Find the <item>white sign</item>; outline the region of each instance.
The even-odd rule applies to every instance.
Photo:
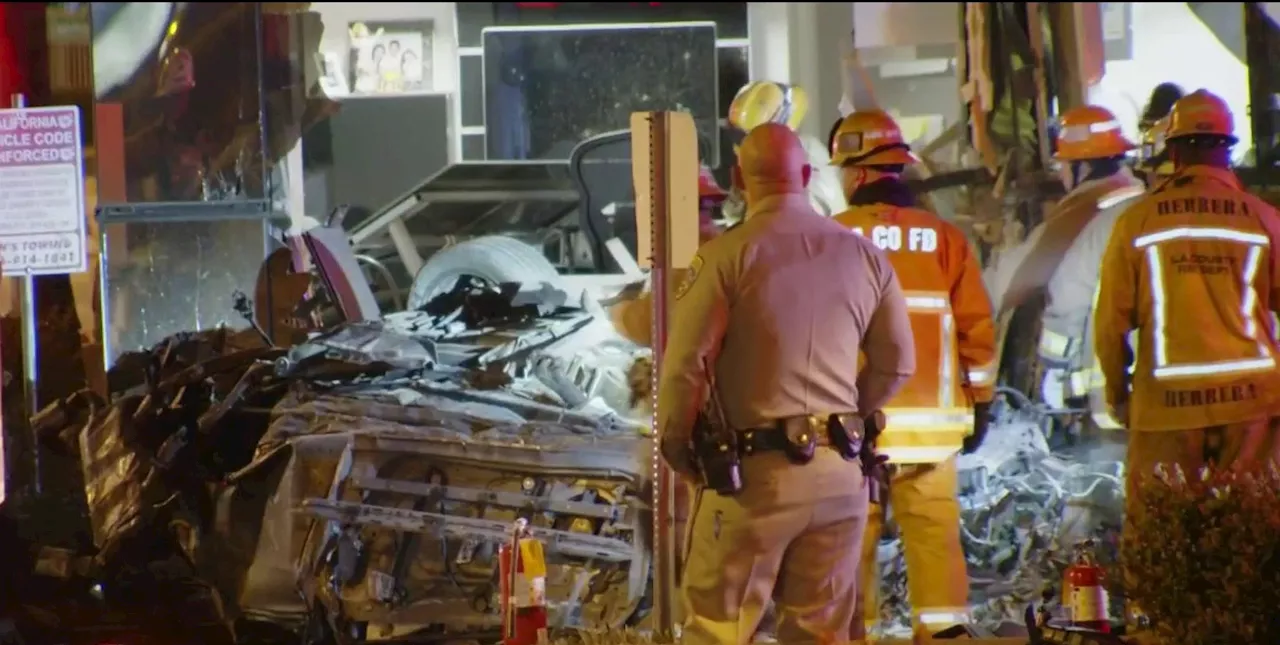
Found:
[[[84,272],[87,268],[87,239],[83,166],[79,109],[76,105],[0,110],[0,268],[6,276],[66,274]]]

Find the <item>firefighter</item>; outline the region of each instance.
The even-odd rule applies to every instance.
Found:
[[[1125,164],[1125,155],[1136,147],[1122,134],[1120,121],[1106,108],[1088,105],[1070,109],[1062,117],[1055,137],[1055,154],[1060,178],[1068,192],[1032,251],[1038,258],[1061,257],[1046,284],[1046,299],[1038,352],[1045,369],[1046,400],[1052,403],[1090,399],[1094,422],[1101,427],[1115,429],[1119,426],[1108,416],[1096,370],[1088,324],[1097,286],[1101,260],[1117,218],[1145,189]],[[1066,247],[1060,255],[1047,251],[1051,246]],[[1018,281],[1028,280],[1032,271],[1025,270]]]
[[[1186,94],[1176,83],[1166,82],[1155,87],[1143,109],[1138,125],[1141,146],[1135,168],[1142,177],[1148,188],[1152,188],[1164,177],[1169,176],[1172,172],[1172,165],[1168,160],[1168,155],[1164,151],[1164,135],[1168,127],[1168,116],[1174,104]]]
[[[1143,109],[1138,125],[1139,132],[1147,132],[1153,129],[1161,121],[1165,120],[1175,103],[1185,95],[1184,91],[1179,85],[1169,82],[1159,84],[1155,87]]]
[[[906,165],[917,162],[894,120],[882,111],[861,111],[847,115],[832,134],[832,164],[840,167],[851,208],[834,219],[864,237],[887,254],[906,292],[918,362],[916,374],[885,409],[887,422],[877,450],[889,458],[892,472],[888,498],[903,534],[916,640],[923,643],[933,631],[967,620],[968,584],[961,543],[955,453],[975,451],[985,435],[995,379],[995,329],[979,263],[959,228],[916,206],[913,196],[900,177]],[[876,549],[882,529],[882,509],[872,507],[863,549],[863,614],[868,627],[878,619]],[[863,625],[853,625],[856,636]]]
[[[857,440],[854,414],[880,409],[915,370],[906,303],[891,264],[866,240],[814,212],[805,189],[810,172],[804,148],[790,128],[766,123],[745,136],[733,181],[746,194],[751,207],[743,223],[703,245],[675,295],[671,331],[663,361],[658,406],[660,446],[665,460],[686,480],[697,481],[692,441],[696,420],[714,380],[727,427],[737,436],[743,485],[735,495],[725,495],[701,486],[695,500],[682,585],[687,611],[682,641],[688,645],[749,644],[779,578],[786,580],[775,597],[782,617],[777,639],[782,642],[847,642],[848,628],[855,615],[858,562],[866,519],[868,489],[860,463],[830,445],[832,436]],[[850,434],[828,432],[833,418]],[[859,361],[859,347],[866,351],[867,361]]]
[[[616,330],[624,337],[639,345],[650,346],[652,342],[652,296],[650,292],[639,292],[645,283],[641,282],[625,291],[621,296],[622,300],[610,308],[610,316]],[[699,180],[699,231],[700,243],[704,243],[719,234],[720,230],[714,219],[715,210],[724,202],[728,194],[718,184],[709,170],[705,166],[700,169]],[[684,271],[677,270],[672,272],[671,283],[678,284],[682,278]]]
[[[746,85],[739,90],[729,108],[728,123],[744,135],[763,123],[776,123],[785,125],[797,133],[813,170],[807,190],[813,207],[818,213],[829,217],[843,211],[846,205],[838,174],[829,164],[828,150],[813,136],[799,134],[798,129],[807,112],[808,104],[807,94],[797,86],[767,81],[756,81]],[[732,221],[738,221],[744,216],[747,207],[740,192],[732,191],[724,206],[724,216]]]
[[[1174,167],[1169,157],[1164,138],[1170,124],[1167,115],[1141,131],[1142,139],[1136,166],[1147,187],[1153,189],[1160,183],[1172,175]]]
[[[1230,151],[1235,142],[1233,116],[1223,99],[1201,89],[1175,102],[1165,140],[1175,173],[1132,206],[1118,220],[1102,264],[1101,283],[1095,309],[1097,354],[1105,381],[1105,398],[1115,417],[1128,428],[1127,500],[1134,500],[1133,490],[1161,464],[1177,465],[1190,474],[1207,465],[1240,470],[1262,467],[1277,456],[1277,432],[1271,421],[1280,385],[1272,312],[1280,308],[1280,217],[1269,204],[1244,191],[1230,168]],[[1126,510],[1126,523],[1130,527],[1141,507],[1131,503]],[[1126,341],[1131,329],[1139,332],[1136,347]],[[1131,377],[1129,371],[1130,356],[1135,358]]]

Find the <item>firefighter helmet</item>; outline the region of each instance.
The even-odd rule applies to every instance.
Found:
[[[1166,151],[1165,142],[1170,118],[1167,116],[1149,125],[1142,133],[1141,144],[1139,148],[1137,168],[1161,176],[1171,175],[1174,171],[1172,163]]]
[[[700,169],[698,180],[698,187],[699,201],[703,203],[717,204],[723,201],[729,194],[722,189],[708,168],[703,165]]]
[[[732,126],[743,132],[748,132],[760,125],[771,122],[785,125],[793,130],[797,128],[807,113],[808,97],[804,90],[796,86],[782,83],[766,81],[755,81],[743,86],[735,96],[729,109],[728,120]]]
[[[1123,135],[1120,122],[1110,110],[1099,106],[1086,105],[1067,110],[1061,117],[1056,138],[1056,149],[1055,158],[1062,161],[1081,161],[1119,157],[1137,147]]]
[[[916,163],[918,159],[904,140],[900,127],[890,115],[881,110],[854,111],[844,117],[836,128],[831,139],[831,164],[838,166],[852,165],[859,166],[894,165]]]
[[[1215,136],[1227,139],[1233,144],[1237,139],[1234,135],[1234,122],[1232,112],[1224,100],[1207,90],[1200,89],[1182,98],[1175,102],[1169,116],[1169,125],[1165,140],[1194,136]]]

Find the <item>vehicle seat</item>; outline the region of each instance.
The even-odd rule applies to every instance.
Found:
[[[628,129],[604,133],[583,141],[574,148],[569,157],[570,177],[580,195],[579,210],[581,229],[588,239],[596,269],[602,273],[617,273],[622,271],[605,248],[605,244],[610,238],[618,237],[634,256],[637,252],[635,221],[635,203],[631,153],[631,133]]]

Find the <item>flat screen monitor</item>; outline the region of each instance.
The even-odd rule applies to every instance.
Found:
[[[486,153],[489,160],[566,160],[577,143],[604,132],[629,128],[630,114],[640,111],[686,111],[692,114],[698,131],[700,154],[711,167],[719,165],[716,27],[712,22],[624,25],[583,25],[485,28],[483,35]]]

